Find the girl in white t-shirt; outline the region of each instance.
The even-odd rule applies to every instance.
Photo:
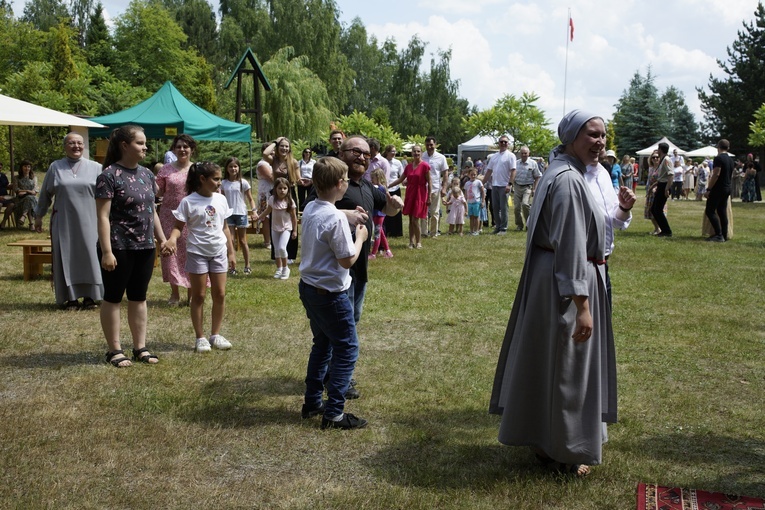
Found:
[[[188,226],[186,269],[189,274],[191,287],[190,314],[196,337],[195,348],[196,352],[209,352],[212,347],[223,350],[231,349],[231,343],[220,334],[225,308],[225,295],[227,270],[235,265],[235,254],[229,230],[226,225],[226,220],[232,213],[224,196],[217,192],[222,180],[220,168],[213,163],[206,162],[192,164],[189,170],[186,185],[188,195],[182,199],[177,209],[172,211],[176,220],[171,235],[166,244],[165,253],[172,253],[184,227]],[[204,302],[206,295],[206,286],[208,275],[211,283],[212,309],[211,334],[208,340],[204,335]]]
[[[255,211],[255,204],[253,199],[249,182],[242,179],[239,161],[237,157],[231,157],[226,161],[225,170],[226,175],[221,185],[221,192],[226,198],[229,206],[232,210],[232,214],[227,220],[228,225],[232,239],[236,238],[238,245],[242,250],[244,261],[244,274],[248,276],[251,272],[249,257],[249,247],[247,241],[248,213],[248,203],[251,216]],[[228,272],[233,275],[238,274],[234,265]]]
[[[289,181],[285,178],[279,177],[275,179],[272,195],[268,198],[267,207],[259,216],[264,217],[271,214],[271,238],[274,248],[274,255],[277,268],[273,278],[285,280],[289,278],[290,272],[287,261],[287,244],[290,238],[297,239],[297,213],[295,203],[289,195]]]

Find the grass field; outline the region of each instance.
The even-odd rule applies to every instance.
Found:
[[[392,239],[393,259],[370,261],[370,282],[360,329],[361,351],[356,373],[362,397],[346,405],[348,410],[369,420],[369,428],[357,431],[320,431],[318,419],[300,420],[303,381],[310,344],[309,327],[297,295],[298,271],[287,281],[276,280],[261,239],[251,236],[253,275],[229,278],[224,334],[234,345],[233,351],[195,355],[188,309],[165,306],[169,291],[156,270],[149,292],[149,347],[161,357],[160,365],[118,369],[104,363],[105,344],[96,312],[67,312],[56,310],[49,280],[21,281],[21,251],[6,244],[35,234],[5,230],[0,233],[0,313],[3,339],[0,343],[0,508],[127,508],[540,509],[633,509],[638,481],[765,497],[765,205],[734,203],[734,239],[726,244],[706,243],[700,235],[702,202],[669,202],[669,218],[676,237],[661,240],[646,234],[652,229],[639,207],[629,231],[617,233],[615,252],[609,262],[613,284],[619,391],[619,423],[611,427],[603,463],[586,480],[568,480],[541,469],[526,449],[503,447],[496,440],[499,418],[486,413],[497,357],[521,272],[526,235],[426,238],[423,250],[406,250],[406,238]],[[127,324],[123,318],[123,345],[129,346]]]

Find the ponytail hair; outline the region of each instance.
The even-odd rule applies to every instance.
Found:
[[[144,131],[142,127],[132,124],[127,124],[113,130],[110,136],[109,143],[104,161],[102,166],[103,170],[107,168],[118,161],[122,158],[122,150],[120,145],[122,142],[131,143],[135,138],[135,133]]]
[[[191,165],[187,174],[186,187],[187,195],[198,191],[201,185],[201,177],[211,178],[215,173],[220,171],[220,167],[214,163],[208,162],[198,162]]]

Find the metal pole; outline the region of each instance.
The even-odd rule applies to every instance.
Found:
[[[567,75],[568,53],[570,37],[571,11],[569,7],[568,12],[568,17],[566,27],[566,54],[565,59],[564,82],[564,86],[563,109],[563,117],[566,113],[566,106],[567,84]]]

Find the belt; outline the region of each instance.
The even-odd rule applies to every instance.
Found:
[[[601,260],[597,259],[594,257],[588,257],[587,260],[597,265],[604,265],[606,264],[609,257],[610,256],[606,256],[605,258]],[[538,248],[544,251],[554,253],[554,250],[550,248],[545,247],[538,245],[534,245]]]
[[[316,287],[307,283],[301,279],[300,284],[314,291],[319,295],[330,295],[339,294],[342,292],[346,292],[344,291],[336,292],[332,292],[322,288]]]

